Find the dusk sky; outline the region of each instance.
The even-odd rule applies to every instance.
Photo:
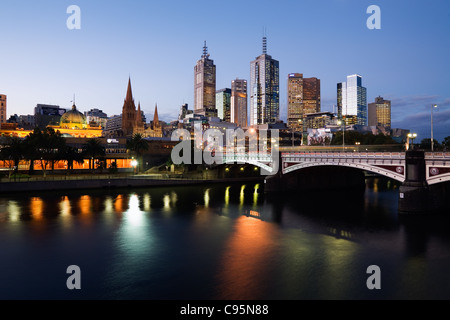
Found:
[[[83,112],[95,108],[101,109],[109,115],[120,114],[126,93],[127,82],[130,75],[136,104],[140,101],[142,109],[151,117],[157,102],[160,119],[167,121],[175,120],[183,102],[193,107],[194,66],[202,53],[203,41],[207,41],[209,52],[217,67],[217,89],[230,87],[232,79],[239,78],[250,80],[250,62],[261,53],[264,28],[268,39],[268,54],[280,62],[280,112],[282,121],[287,119],[287,74],[296,72],[321,79],[322,111],[332,111],[336,100],[336,84],[346,80],[346,76],[357,73],[362,76],[369,104],[379,95],[392,101],[392,126],[418,132],[418,140],[430,137],[430,105],[439,104],[434,111],[434,135],[439,142],[450,133],[450,0],[415,1],[399,0],[305,0],[253,1],[248,0],[208,1],[199,0],[131,1],[47,1],[2,0],[0,6],[1,15],[0,24],[0,93],[8,96],[8,116],[15,114],[33,114],[36,104],[56,104],[69,109],[75,93],[77,108]],[[365,22],[371,15],[365,12],[370,5],[378,5],[381,10],[381,30],[369,30]],[[66,22],[71,15],[65,12],[70,5],[78,5],[81,11],[81,30],[68,30]]]

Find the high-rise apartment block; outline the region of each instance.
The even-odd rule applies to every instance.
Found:
[[[375,102],[368,105],[368,126],[383,126],[389,129],[391,128],[391,100],[385,100],[380,96],[375,98]]]
[[[251,62],[250,89],[250,125],[257,125],[269,123],[276,123],[279,119],[279,62],[267,54],[267,40],[265,36],[263,39],[263,50],[261,55]]]
[[[222,120],[226,122],[231,122],[231,89],[229,88],[223,88],[225,89],[218,90],[216,93],[216,102],[217,116]]]
[[[231,113],[230,111],[231,122],[236,124],[240,127],[243,128],[248,126],[247,111],[247,81],[242,79],[236,79],[232,81],[231,90]]]
[[[297,73],[292,73],[288,75],[288,127],[295,129],[302,130],[304,118],[307,114],[320,112],[321,107],[320,105],[321,101],[320,88],[320,80],[316,78],[303,78],[303,74]]]
[[[198,60],[194,70],[194,113],[203,115],[207,117],[217,117],[216,100],[216,66],[214,65],[214,61],[209,58],[208,49],[205,42],[203,49],[203,54],[200,60]]]
[[[347,125],[355,124],[362,125],[367,125],[367,92],[366,88],[362,86],[362,76],[355,74],[347,76],[347,82],[337,83],[337,96],[338,118],[344,120]]]

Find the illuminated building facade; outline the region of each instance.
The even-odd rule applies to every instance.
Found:
[[[267,42],[266,37],[263,37],[263,53],[250,63],[251,72],[250,83],[250,125],[252,126],[269,123],[276,123],[279,119],[279,62],[267,54]]]
[[[217,117],[216,100],[216,66],[214,65],[214,61],[209,58],[208,48],[206,46],[206,40],[203,49],[203,54],[194,68],[194,112],[208,117]]]
[[[316,78],[303,78],[303,74],[297,73],[290,73],[288,77],[288,128],[295,129],[302,131],[304,118],[306,114],[320,112],[320,105],[321,101],[320,90],[320,80]]]
[[[344,120],[347,125],[355,124],[362,125],[367,125],[367,92],[366,88],[362,86],[362,76],[355,74],[347,76],[347,82],[337,83],[337,96],[338,118]]]
[[[381,96],[375,98],[375,102],[368,105],[368,126],[383,126],[390,130],[391,126],[391,100],[384,100]]]
[[[223,88],[225,89],[218,90],[216,93],[216,100],[217,116],[222,120],[226,122],[231,122],[231,89],[229,88]]]
[[[236,79],[232,81],[231,90],[231,109],[230,114],[231,122],[236,124],[240,127],[243,128],[248,126],[247,113],[247,81],[242,79]]]

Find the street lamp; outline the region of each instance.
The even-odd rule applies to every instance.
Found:
[[[343,149],[345,152],[345,120],[338,120],[337,124],[340,126],[342,123],[342,129],[343,135],[342,133],[343,137],[343,142],[342,147],[343,145]]]
[[[414,149],[414,140],[417,136],[417,134],[415,133],[408,133],[408,138],[412,140],[412,149]]]
[[[134,174],[136,174],[136,168],[138,163],[137,160],[133,159],[131,163],[132,167],[133,165],[134,170]]]
[[[431,106],[431,150],[433,153],[434,149],[434,145],[433,128],[433,109],[438,107],[437,106],[436,104],[432,105]]]

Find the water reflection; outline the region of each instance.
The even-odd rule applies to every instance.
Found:
[[[42,198],[38,197],[34,197],[30,199],[30,208],[32,219],[36,221],[40,221],[43,220],[44,202]]]
[[[261,280],[271,274],[273,265],[270,261],[275,258],[276,248],[276,240],[278,236],[278,230],[274,225],[252,218],[241,216],[234,221],[233,228],[234,232],[231,234],[223,252],[221,262],[219,262],[218,280],[217,299],[262,299]]]
[[[38,194],[30,198],[0,199],[0,251],[6,257],[1,261],[17,261],[17,256],[9,248],[13,246],[29,266],[28,256],[52,257],[49,263],[64,264],[69,256],[91,268],[98,265],[102,272],[98,280],[101,284],[97,298],[162,297],[172,299],[193,297],[223,299],[323,299],[372,298],[373,294],[365,288],[367,265],[377,264],[382,267],[385,286],[378,296],[408,298],[450,297],[450,276],[445,272],[450,264],[449,219],[424,217],[398,217],[396,213],[398,194],[393,185],[387,190],[379,181],[376,188],[368,188],[365,194],[355,194],[342,190],[330,192],[301,192],[273,197],[264,194],[264,184],[248,183],[240,184],[106,191],[83,193]],[[35,239],[48,241],[34,252],[29,244],[41,243]],[[20,277],[20,273],[11,268],[10,274]],[[37,226],[40,232],[27,232],[30,225],[32,230]],[[5,284],[5,276],[0,275],[0,279]]]

